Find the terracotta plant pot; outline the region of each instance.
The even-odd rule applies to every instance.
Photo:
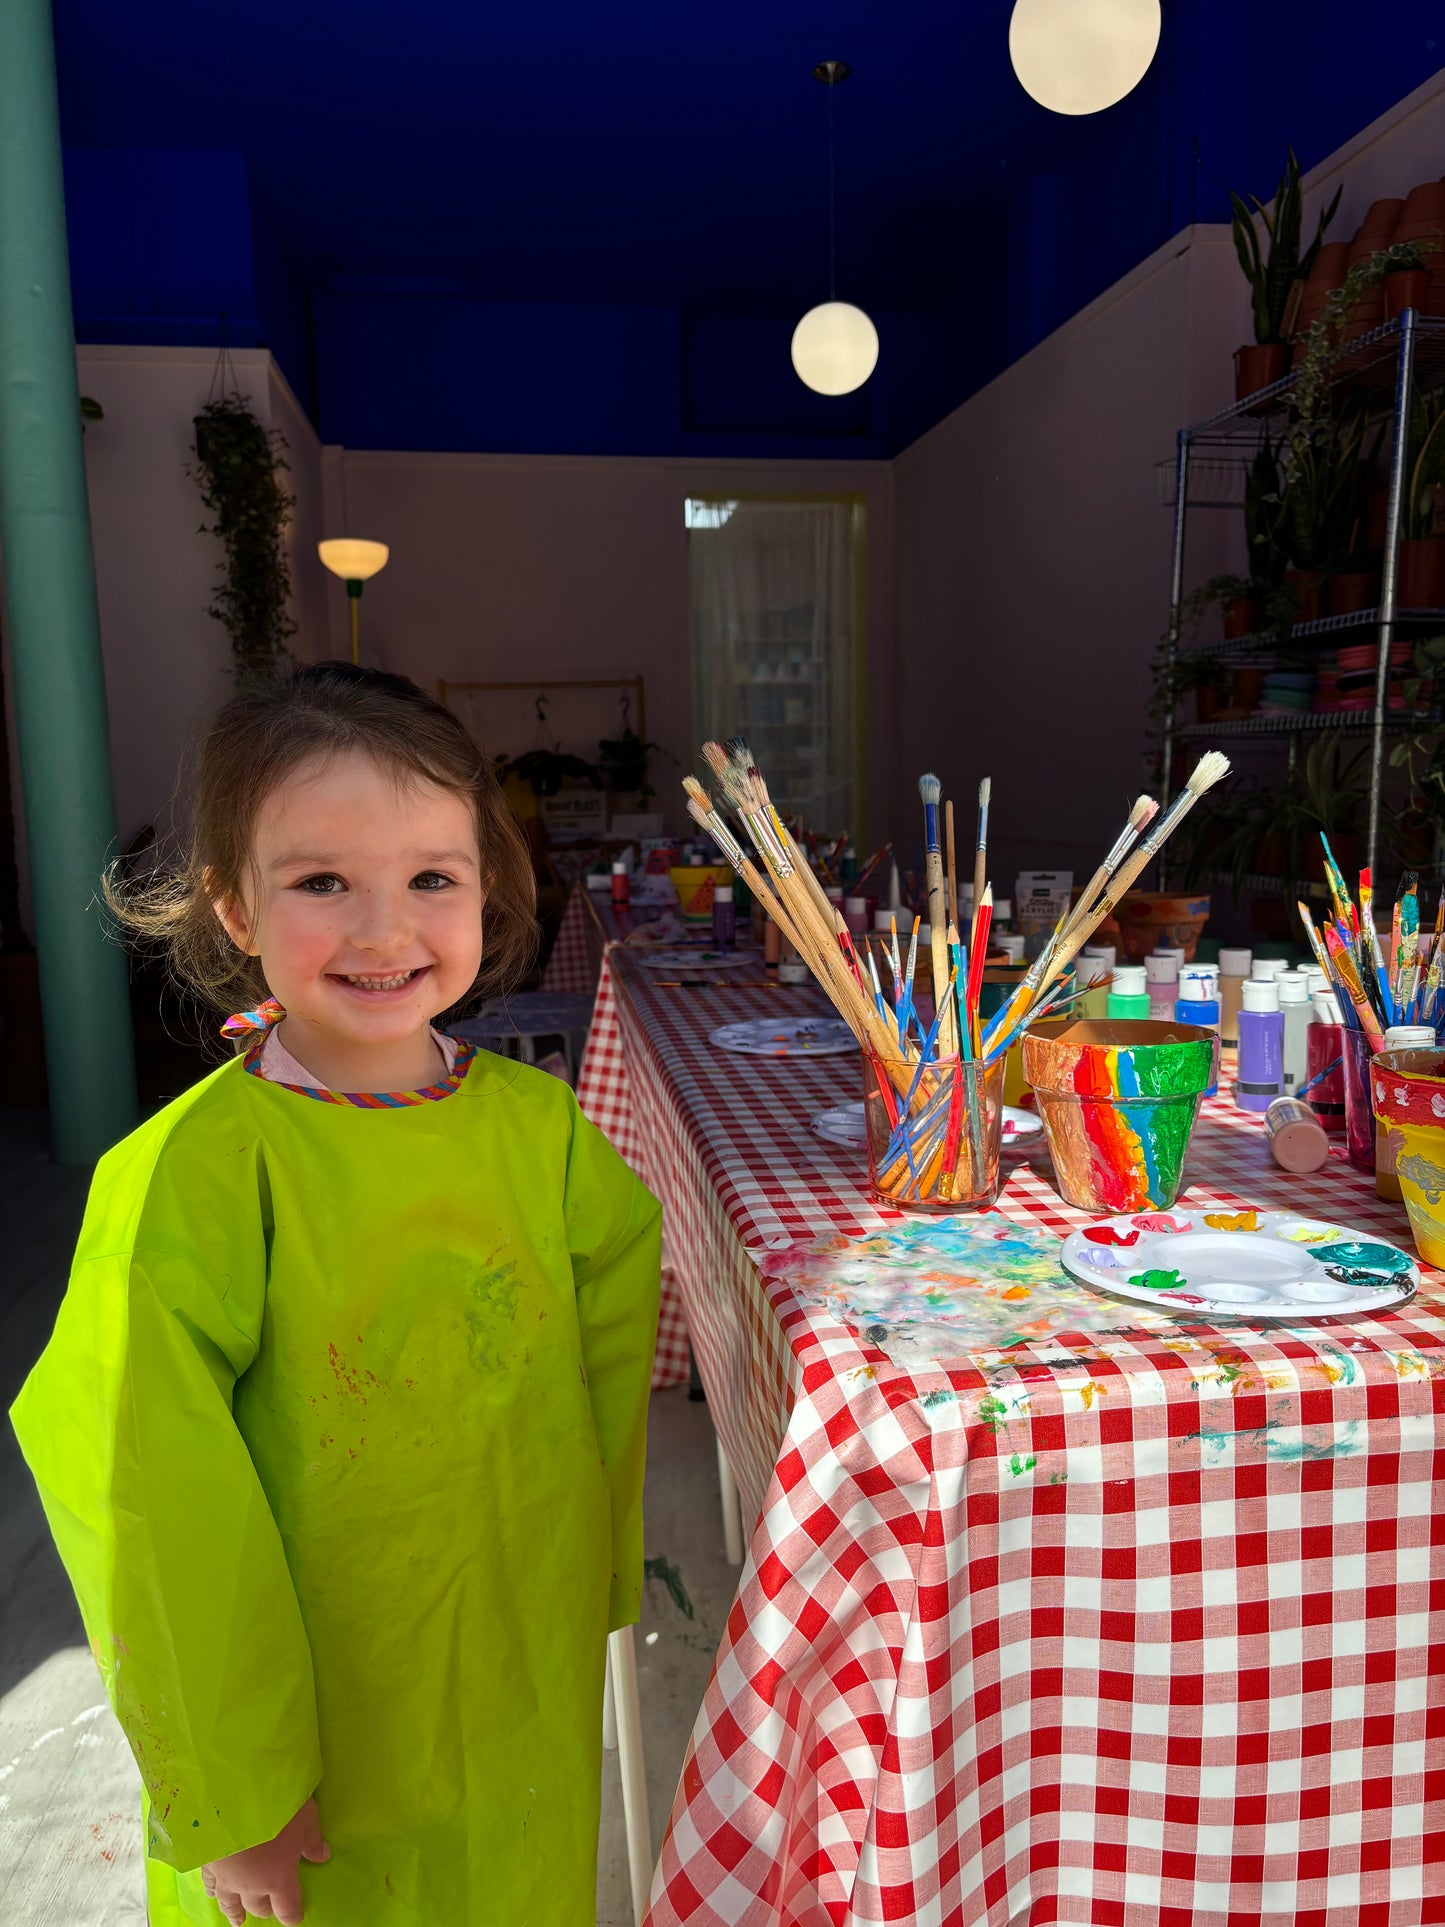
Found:
[[[1354,613],[1375,607],[1378,599],[1378,579],[1374,575],[1363,572],[1349,572],[1330,577],[1328,584],[1328,598],[1331,615]]]
[[[1292,569],[1285,572],[1285,582],[1295,589],[1299,603],[1297,620],[1301,622],[1319,620],[1327,614],[1324,579],[1315,571]]]
[[[1405,204],[1404,198],[1383,198],[1370,205],[1350,245],[1350,266],[1388,247],[1394,239]]]
[[[1408,307],[1422,313],[1427,311],[1431,282],[1429,271],[1422,269],[1402,269],[1386,276],[1383,283],[1386,314],[1389,319],[1397,318]]]
[[[1224,602],[1222,609],[1223,636],[1227,640],[1236,639],[1253,634],[1259,626],[1259,604],[1254,597],[1236,597]]]
[[[1320,249],[1304,289],[1295,321],[1293,360],[1297,363],[1303,355],[1306,336],[1312,323],[1323,314],[1329,295],[1343,284],[1349,263],[1350,243],[1343,242],[1325,243]]]
[[[1283,378],[1289,367],[1289,346],[1282,342],[1245,344],[1235,351],[1236,401],[1242,401]]]
[[[1161,946],[1184,948],[1186,962],[1193,960],[1199,939],[1208,921],[1211,901],[1207,895],[1137,892],[1130,892],[1117,907],[1116,914],[1120,928],[1123,959],[1137,964]]]
[[[1416,609],[1445,607],[1445,537],[1430,536],[1402,541],[1399,557],[1398,605],[1403,608]]]
[[[1077,1209],[1113,1213],[1168,1208],[1176,1199],[1200,1100],[1215,1077],[1218,1042],[1214,1031],[1176,1023],[1067,1020],[1036,1025],[1023,1042],[1023,1074],[1035,1092],[1061,1193]]]
[[[1246,716],[1254,713],[1261,701],[1265,672],[1262,666],[1245,665],[1237,668],[1234,672],[1230,706]]]
[[[1195,688],[1195,699],[1196,721],[1202,724],[1214,721],[1224,701],[1224,689],[1219,685],[1200,685]]]

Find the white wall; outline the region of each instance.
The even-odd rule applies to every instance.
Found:
[[[895,464],[896,609],[899,652],[899,753],[894,790],[899,825],[917,820],[916,774],[934,767],[956,796],[971,794],[981,774],[994,777],[993,876],[1006,889],[1020,867],[1093,868],[1141,783],[1150,656],[1168,618],[1171,517],[1157,502],[1155,464],[1174,455],[1176,431],[1233,401],[1232,350],[1252,337],[1247,292],[1225,226],[1200,226],[1176,237],[902,454]],[[1436,176],[1445,165],[1445,79],[1442,72],[1307,177],[1307,218],[1340,180],[1346,187],[1332,237],[1350,236],[1370,202]],[[1237,514],[1191,513],[1185,586],[1243,563],[1242,534]],[[940,727],[940,698],[951,713],[951,727]]]
[[[193,419],[209,398],[217,357],[209,350],[92,346],[79,350],[80,389],[102,403],[105,419],[88,427],[85,444],[120,843],[165,813],[185,742],[228,693],[231,657],[225,630],[208,615],[222,549],[218,539],[200,530],[207,517],[193,476]],[[238,385],[262,420],[284,432],[298,502],[290,541],[298,620],[314,627],[321,614],[302,547],[319,517],[319,445],[267,353],[249,349],[231,355]]]
[[[721,462],[327,451],[328,518],[334,531],[388,541],[392,555],[384,572],[368,584],[362,604],[363,656],[434,689],[438,681],[644,677],[647,733],[680,760],[681,771],[655,758],[651,778],[672,822],[683,825],[679,776],[693,767],[696,749],[691,716],[689,581],[684,506],[688,494],[857,494],[866,498],[870,792],[876,822],[893,757],[891,730],[892,634],[891,473],[883,463]],[[332,601],[334,651],[344,647],[344,599],[338,591]]]

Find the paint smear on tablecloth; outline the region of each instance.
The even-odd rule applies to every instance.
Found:
[[[1107,1300],[1067,1277],[1059,1262],[1060,1240],[1046,1233],[1023,1230],[1001,1219],[907,1221],[863,1237],[829,1236],[769,1253],[761,1261],[765,1277],[785,1282],[800,1301],[831,1313],[863,1342],[885,1352],[895,1365],[911,1370],[977,1353],[1033,1344],[1064,1332],[1091,1335],[1117,1334],[1125,1323],[1131,1331],[1178,1331],[1175,1318]]]

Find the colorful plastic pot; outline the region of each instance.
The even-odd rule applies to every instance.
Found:
[[[729,865],[714,865],[674,866],[669,870],[670,877],[678,896],[681,914],[685,921],[699,924],[711,922],[715,887],[733,883],[734,873]]]
[[[1393,1136],[1398,1148],[1396,1171],[1418,1255],[1428,1266],[1445,1266],[1445,1050],[1405,1049],[1376,1054],[1369,1071],[1375,1118]]]
[[[1092,1211],[1119,1213],[1172,1206],[1181,1185],[1184,1160],[1202,1096],[1216,1076],[1218,1037],[1210,1028],[1163,1022],[1066,1020],[1038,1025],[1023,1038],[1023,1065],[1045,1126],[1060,1191],[1068,1203]]]

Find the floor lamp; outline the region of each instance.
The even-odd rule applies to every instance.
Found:
[[[318,554],[323,564],[332,574],[345,581],[349,601],[351,660],[353,664],[359,662],[359,602],[365,581],[379,572],[388,562],[389,550],[387,544],[361,539],[337,538],[318,543]]]

